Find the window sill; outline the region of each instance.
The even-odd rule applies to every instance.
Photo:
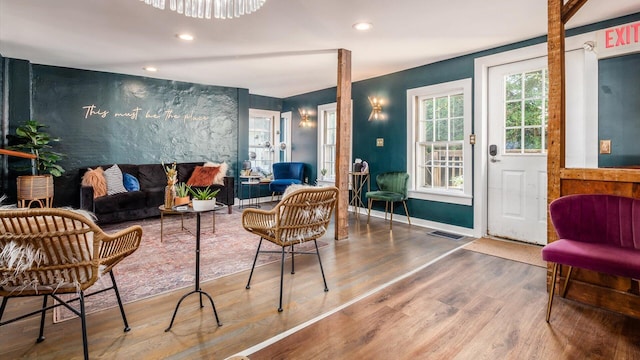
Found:
[[[409,198],[432,201],[455,204],[462,205],[471,206],[472,204],[473,197],[469,195],[463,194],[456,194],[444,192],[429,192],[412,190],[408,192]]]

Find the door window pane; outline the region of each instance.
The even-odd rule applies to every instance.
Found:
[[[548,73],[546,69],[539,70],[505,76],[504,82],[505,94],[505,129],[504,146],[506,153],[517,154],[534,154],[546,152],[546,134],[548,115]]]

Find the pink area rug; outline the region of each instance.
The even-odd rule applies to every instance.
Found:
[[[178,289],[194,286],[195,276],[195,239],[196,219],[194,214],[184,214],[185,230],[181,230],[181,215],[168,215],[164,216],[163,242],[160,242],[160,218],[155,218],[102,226],[103,231],[110,234],[133,225],[142,225],[143,235],[139,249],[116,266],[113,270],[123,302],[128,303]],[[201,214],[200,280],[205,281],[250,269],[258,246],[259,237],[244,230],[241,224],[241,211],[234,209],[233,214],[228,214],[226,208],[216,212],[216,222],[215,235],[212,231],[212,218],[210,213]],[[86,298],[86,312],[90,313],[118,306],[113,290]],[[76,316],[62,306],[54,309],[54,322],[60,322]],[[280,260],[280,254],[260,254],[256,266]],[[108,275],[103,277],[88,291],[91,292],[112,285]],[[280,250],[280,247],[265,241],[262,246],[262,250]],[[302,244],[299,250],[310,250],[315,249],[313,242]],[[318,247],[327,246],[326,242],[318,241]],[[244,287],[244,283],[237,286]]]

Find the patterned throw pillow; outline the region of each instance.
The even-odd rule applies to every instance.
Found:
[[[214,167],[196,166],[191,176],[187,182],[187,185],[200,187],[204,187],[209,186],[214,184],[214,180],[217,174],[219,173],[220,167]]]
[[[120,193],[126,193],[127,191],[123,184],[123,177],[122,173],[120,169],[116,164],[104,171],[104,175],[106,180],[107,186],[107,195],[112,195]]]
[[[92,186],[94,191],[93,195],[94,199],[103,196],[107,195],[107,185],[106,180],[104,175],[104,171],[100,166],[96,169],[89,168],[82,178],[82,186]]]
[[[226,176],[228,168],[228,165],[224,162],[220,164],[217,163],[207,162],[204,165],[204,167],[219,167],[219,170],[215,177],[213,181],[213,184],[220,185],[224,185],[224,177]]]
[[[134,176],[130,174],[126,173],[123,173],[123,184],[125,188],[128,192],[136,191],[140,191],[140,187],[138,179]]]

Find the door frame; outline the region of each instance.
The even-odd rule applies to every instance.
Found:
[[[474,218],[473,237],[487,236],[488,220],[488,213],[487,209],[488,199],[488,164],[489,158],[487,149],[488,143],[488,110],[489,104],[488,93],[489,68],[496,66],[548,55],[547,42],[544,43],[477,58],[474,61],[474,133],[476,137],[476,142],[474,146],[474,206]],[[585,53],[585,106],[589,108],[583,112],[587,123],[596,124],[595,137],[597,141],[597,116],[598,82],[597,57],[595,53]],[[596,31],[566,38],[565,51],[581,49],[586,41],[596,41]],[[591,157],[588,153],[584,157]]]

